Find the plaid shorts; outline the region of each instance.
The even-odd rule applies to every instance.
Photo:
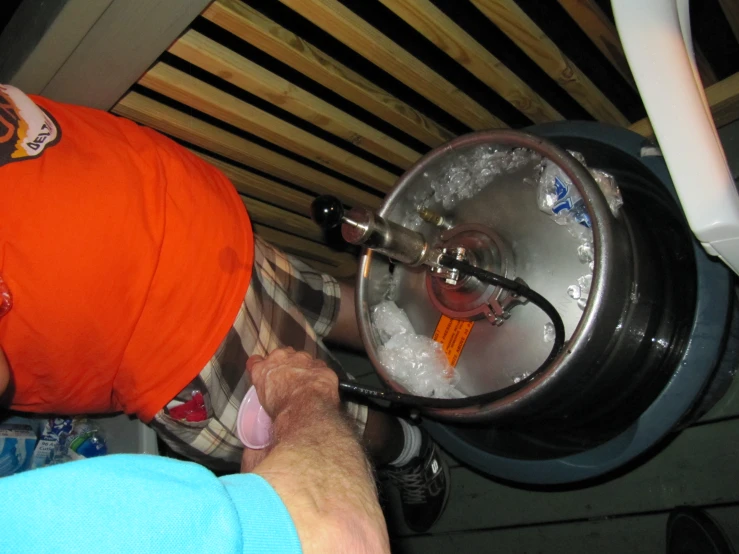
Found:
[[[198,375],[168,406],[191,400],[194,392],[202,392],[207,414],[206,420],[193,422],[174,419],[166,406],[157,414],[150,424],[164,442],[177,453],[216,470],[229,470],[240,463],[243,447],[236,433],[237,413],[243,398],[251,385],[250,377],[245,368],[247,358],[252,355],[264,355],[280,347],[291,347],[323,360],[342,377],[346,377],[339,364],[321,341],[330,331],[339,312],[340,290],[336,280],[315,270],[255,237],[253,273],[248,291],[232,327],[215,354]],[[367,417],[367,406],[345,402],[345,408],[362,434]]]

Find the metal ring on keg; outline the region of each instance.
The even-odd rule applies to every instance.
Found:
[[[535,405],[539,396],[548,394],[550,389],[561,379],[565,372],[561,371],[563,365],[595,363],[591,352],[600,345],[604,351],[613,337],[596,332],[596,316],[601,325],[606,321],[616,328],[622,311],[621,287],[616,285],[613,276],[605,269],[611,265],[625,264],[629,254],[621,246],[624,229],[618,226],[603,195],[589,172],[565,150],[542,138],[518,131],[497,130],[473,133],[463,136],[435,149],[421,159],[401,177],[377,214],[387,220],[395,203],[404,193],[404,187],[422,174],[426,166],[439,157],[446,156],[451,152],[479,144],[494,144],[510,148],[522,148],[530,150],[556,163],[576,187],[591,217],[595,259],[590,299],[568,345],[546,369],[541,368],[527,378],[502,390],[457,399],[431,399],[427,404],[437,406],[424,410],[433,416],[448,420],[476,418],[482,420],[494,413],[498,421],[519,413],[522,405]],[[360,268],[356,292],[360,330],[365,345],[373,345],[374,341],[369,320],[367,290],[362,281],[369,274],[372,252],[365,250],[360,261]],[[368,355],[383,379],[398,393],[405,393],[404,389],[392,381],[386,373],[373,348],[367,347]]]

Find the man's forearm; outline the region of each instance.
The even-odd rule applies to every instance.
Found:
[[[389,552],[389,544],[383,516],[378,504],[371,468],[349,425],[336,405],[323,399],[306,398],[304,402],[294,402],[275,419],[274,426],[276,445],[268,457],[255,468],[254,472],[265,478],[277,491],[294,520],[305,553],[355,552],[360,553]]]

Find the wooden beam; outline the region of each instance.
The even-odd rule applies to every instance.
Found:
[[[625,126],[629,123],[627,119],[608,98],[556,45],[513,0],[472,0],[473,4],[535,62],[543,70],[565,90],[589,113],[599,121]]]
[[[283,3],[394,77],[475,130],[508,127],[505,123],[489,112],[470,97],[380,32],[337,0],[279,0]]]
[[[263,15],[239,0],[217,0],[202,14],[206,18],[305,75],[429,146],[437,146],[455,137],[451,132],[346,66]]]
[[[614,25],[594,0],[558,0],[561,5],[601,52],[610,62],[632,88],[637,89],[622,47],[618,33]]]
[[[358,264],[356,258],[348,253],[335,251],[326,246],[258,224],[253,224],[254,231],[261,237],[289,254],[299,257],[309,265],[319,270],[339,278],[345,278],[356,274]]]
[[[233,183],[237,191],[247,196],[262,200],[299,213],[307,217],[311,216],[310,207],[311,203],[315,197],[309,195],[277,182],[266,178],[198,151],[191,150],[191,152],[218,169]]]
[[[707,100],[717,128],[724,126],[739,119],[739,71],[733,75],[709,87],[705,91]],[[644,136],[649,137],[653,136],[654,132],[648,118],[643,119],[631,125],[629,129]],[[675,117],[679,117],[678,113]]]
[[[565,119],[562,115],[514,73],[439,9],[429,0],[415,0],[411,2],[404,0],[380,0],[383,4],[449,56],[505,99],[534,122],[538,123]]]
[[[299,117],[399,167],[406,169],[420,158],[421,154],[317,97],[199,33],[190,30],[170,47],[169,52]]]
[[[739,42],[739,3],[735,0],[719,0],[719,3],[730,26],[737,42]]]
[[[318,194],[333,194],[349,205],[362,205],[377,209],[381,204],[381,199],[344,182],[207,123],[134,92],[129,92],[113,109],[114,113],[128,118],[180,139],[238,162],[283,179]]]
[[[322,242],[325,240],[322,229],[310,219],[293,213],[253,198],[240,196],[247,209],[251,220],[255,222],[271,226],[304,238]]]
[[[391,189],[396,180],[397,176],[322,139],[235,97],[188,74],[163,63],[159,62],[140,79],[139,84],[270,142],[338,172],[342,173],[384,193]]]
[[[616,28],[594,0],[558,0],[560,4],[587,35],[600,51],[606,57],[632,88],[637,89],[630,70]],[[694,47],[696,62],[705,87],[716,82],[716,76],[707,60],[696,44]]]
[[[647,116],[629,126],[630,130],[635,132],[646,137],[653,137],[654,133],[649,120]]]

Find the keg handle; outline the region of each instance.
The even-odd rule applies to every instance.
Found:
[[[384,218],[364,207],[355,207],[346,212],[339,199],[332,196],[319,196],[311,205],[312,219],[326,231],[340,226],[343,239],[350,243],[373,249],[401,263],[411,266],[426,264],[435,265],[441,251],[430,247],[423,235]]]

